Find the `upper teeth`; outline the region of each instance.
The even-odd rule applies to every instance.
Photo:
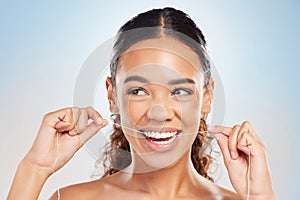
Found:
[[[143,132],[143,134],[144,134],[148,137],[154,138],[161,139],[172,137],[176,135],[177,133],[177,131],[173,131],[175,132]]]

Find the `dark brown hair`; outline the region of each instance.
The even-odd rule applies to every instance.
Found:
[[[164,35],[173,37],[184,43],[194,51],[196,52],[201,63],[201,70],[205,76],[205,87],[208,87],[211,74],[209,69],[211,68],[209,58],[206,51],[206,42],[204,36],[201,31],[189,16],[182,11],[167,7],[162,9],[154,9],[140,14],[135,17],[123,25],[118,32],[113,49],[113,55],[110,66],[112,86],[115,87],[115,81],[119,58],[129,47],[138,42],[145,39],[162,37]],[[120,116],[116,114],[115,120],[114,131],[110,137],[110,142],[105,145],[104,157],[100,160],[104,167],[104,173],[103,177],[111,175],[128,166],[131,162],[130,146],[121,128],[115,124],[120,124]],[[191,159],[194,166],[198,173],[209,180],[214,181],[208,174],[208,170],[212,159],[209,152],[206,151],[207,145],[205,144],[206,134],[202,134],[198,133],[192,146]],[[206,115],[201,120],[199,129],[202,133],[206,133],[207,129],[206,120]]]

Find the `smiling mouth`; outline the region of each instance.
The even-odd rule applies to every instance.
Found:
[[[160,132],[156,131],[148,131],[140,130],[140,132],[145,138],[153,143],[155,143],[159,145],[166,145],[172,143],[181,132],[181,130],[173,131]]]

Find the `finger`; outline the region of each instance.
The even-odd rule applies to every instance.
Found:
[[[81,115],[81,109],[77,107],[74,107],[72,108],[73,112],[73,121],[76,125]]]
[[[220,135],[217,140],[217,141],[222,153],[225,165],[227,167],[231,159],[230,153],[228,147],[228,138],[224,135]]]
[[[254,157],[252,156],[264,155],[265,153],[265,146],[260,144],[256,139],[254,135],[252,135],[247,132],[243,132],[239,138],[238,141],[238,146],[237,144],[238,149],[248,155],[250,155],[250,150],[251,152],[251,156]]]
[[[87,128],[88,124],[88,120],[91,119],[94,121],[96,121],[99,126],[102,122],[102,118],[100,114],[91,107],[84,108],[82,109],[75,107],[73,109],[73,116],[74,122],[76,125],[74,129],[69,132],[69,135],[76,135],[81,133]]]
[[[55,127],[57,131],[57,132],[61,133],[69,131],[74,129],[75,128],[75,124],[73,123],[61,121],[59,121],[55,126]]]
[[[50,126],[52,127],[56,127],[55,126],[58,122],[63,121],[69,116],[73,116],[72,115],[73,112],[71,108],[63,108],[65,109],[56,110],[58,111],[51,112],[45,115],[43,119],[43,123],[45,123]],[[71,122],[74,120],[69,120],[67,121]]]
[[[52,112],[49,113],[44,116],[40,129],[45,129],[52,128],[54,133],[58,131],[58,132],[62,132],[71,130],[73,129],[75,125],[73,122],[73,109],[71,108],[65,108]],[[40,132],[46,133],[49,131],[42,131]]]
[[[84,129],[81,135],[80,133],[80,138],[82,142],[83,143],[84,143],[92,137],[99,131],[101,127],[105,126],[107,123],[107,121],[103,119],[101,115],[93,108],[89,106],[83,109],[86,114],[87,118],[85,118],[86,122],[86,126],[88,122],[88,119],[92,119],[94,121],[85,127],[85,131]]]
[[[230,134],[232,128],[223,126],[212,126],[214,127],[209,127],[208,130],[209,133],[216,134],[222,134],[228,137]]]
[[[260,139],[252,125],[251,126],[250,122],[246,121],[244,121],[241,126],[241,127],[240,131],[243,132],[247,132],[255,138],[255,139],[260,145],[265,146],[261,139]]]
[[[80,134],[81,133],[85,130],[88,125],[88,114],[86,110],[85,109],[81,109],[79,118],[78,118],[74,132],[76,132],[76,134]]]
[[[251,149],[254,145],[254,140],[255,142],[254,136],[249,134],[249,132],[244,131],[239,134],[239,135],[237,147],[238,149],[248,155],[249,155],[250,148]]]
[[[86,129],[80,134],[79,133],[79,138],[83,145],[85,143],[92,137],[102,128],[108,124],[107,120],[104,119],[104,121],[103,119],[101,125],[95,121],[88,125]]]
[[[229,151],[232,159],[237,159],[239,155],[238,152],[237,143],[237,139],[240,128],[240,126],[239,125],[235,125],[232,129],[230,135],[229,134],[228,147]]]
[[[91,119],[99,125],[103,125],[101,124],[105,121],[104,120],[100,114],[94,109],[91,107],[86,107],[85,110],[86,110],[88,114],[88,118]]]
[[[75,127],[76,123],[77,122],[80,115],[80,109],[76,107],[72,107],[74,108],[65,108],[57,111],[56,113],[58,114],[58,118],[60,121],[55,124],[55,129],[59,132],[68,132],[72,131]]]

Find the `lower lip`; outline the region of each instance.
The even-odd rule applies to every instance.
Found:
[[[143,139],[145,144],[152,150],[161,152],[168,151],[174,148],[178,142],[179,138],[179,137],[181,133],[180,133],[176,135],[174,139],[173,138],[169,140],[173,140],[172,142],[165,144],[159,144],[149,139],[147,139],[144,135],[144,139]]]

